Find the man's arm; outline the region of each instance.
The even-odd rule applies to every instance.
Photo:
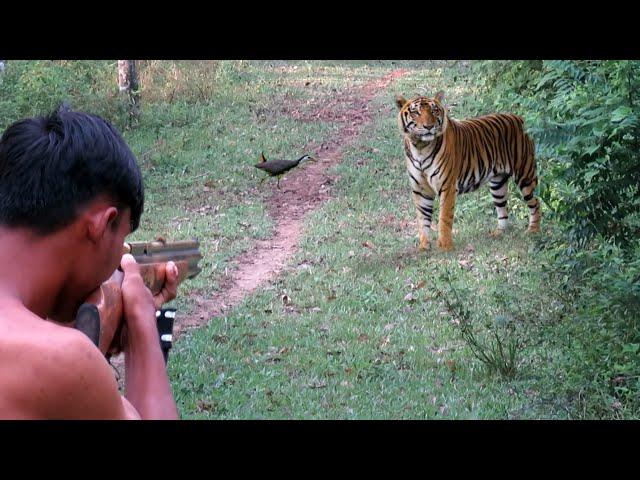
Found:
[[[33,354],[40,359],[33,383],[38,386],[38,379],[44,379],[39,384],[39,390],[44,394],[33,396],[38,399],[30,410],[36,413],[36,418],[62,419],[179,419],[178,412],[171,390],[158,335],[155,313],[157,306],[175,297],[177,285],[177,271],[171,263],[167,268],[166,287],[161,294],[154,298],[144,284],[139,272],[139,267],[131,255],[124,255],[121,264],[124,274],[122,289],[124,317],[127,328],[127,339],[124,347],[126,375],[125,398],[120,395],[112,368],[101,353],[86,335],[74,329],[67,328],[56,330],[58,339],[49,338],[47,344],[56,347],[41,349]]]
[[[125,383],[125,396],[140,414],[143,419],[179,419],[178,412],[172,393],[161,349],[155,314],[158,305],[174,297],[177,283],[177,270],[170,272],[168,285],[171,292],[162,291],[158,298],[154,298],[144,284],[140,272],[139,266],[131,255],[127,254],[122,257],[121,265],[124,275],[122,286],[123,311],[127,329],[127,339],[124,347],[126,376]],[[175,269],[175,264],[166,268]]]

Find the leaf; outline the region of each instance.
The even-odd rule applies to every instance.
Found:
[[[327,386],[326,382],[322,381],[315,381],[308,385],[309,388],[315,389],[324,388]]]
[[[590,183],[591,181],[599,172],[598,170],[590,170],[585,173],[584,178],[587,183]]]
[[[411,292],[406,295],[405,294],[404,300],[410,303],[412,303],[416,300],[412,293]]]
[[[215,405],[202,400],[198,400],[196,403],[198,411],[212,411],[215,407]]]
[[[597,151],[600,147],[600,145],[592,145],[592,146],[585,148],[584,153],[587,155],[591,155]]]
[[[465,269],[470,270],[473,268],[473,264],[470,260],[462,259],[463,260],[459,260],[458,262],[461,267]]]
[[[224,384],[225,376],[225,374],[224,373],[220,373],[216,379],[213,385],[214,388],[218,388]]]
[[[426,286],[426,281],[422,280],[418,282],[418,283],[414,288],[414,290],[417,290],[422,288]]]
[[[627,116],[631,115],[632,111],[630,107],[629,106],[625,106],[623,105],[614,110],[611,115],[611,121],[614,122],[620,122],[626,118]]]

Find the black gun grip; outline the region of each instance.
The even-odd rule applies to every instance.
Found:
[[[95,305],[88,303],[84,303],[78,310],[75,321],[75,328],[86,334],[97,347],[99,345],[101,328],[100,321],[100,317],[98,309]]]
[[[176,308],[164,308],[156,312],[158,333],[160,338],[160,343],[166,365],[168,359],[168,355],[169,351],[172,347],[172,340],[173,326],[176,312]]]

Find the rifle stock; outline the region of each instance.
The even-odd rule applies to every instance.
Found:
[[[124,324],[122,316],[123,310],[121,287],[124,275],[122,271],[118,269],[114,274],[88,297],[78,310],[75,321],[75,327],[84,332],[97,345],[101,352],[107,356],[119,353],[122,349],[124,330]],[[168,242],[161,240],[147,242],[128,242],[123,245],[123,254],[128,253],[133,255],[140,267],[140,272],[144,283],[151,291],[154,296],[160,292],[165,281],[165,264],[172,260],[178,268],[178,284],[187,279],[195,278],[201,270],[197,263],[202,257],[199,250],[199,242],[195,240]]]

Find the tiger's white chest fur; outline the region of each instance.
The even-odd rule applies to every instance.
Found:
[[[442,185],[441,178],[439,174],[441,162],[442,144],[442,137],[433,141],[417,147],[411,142],[405,139],[405,155],[409,172],[413,177],[430,186],[435,192],[439,192]]]

